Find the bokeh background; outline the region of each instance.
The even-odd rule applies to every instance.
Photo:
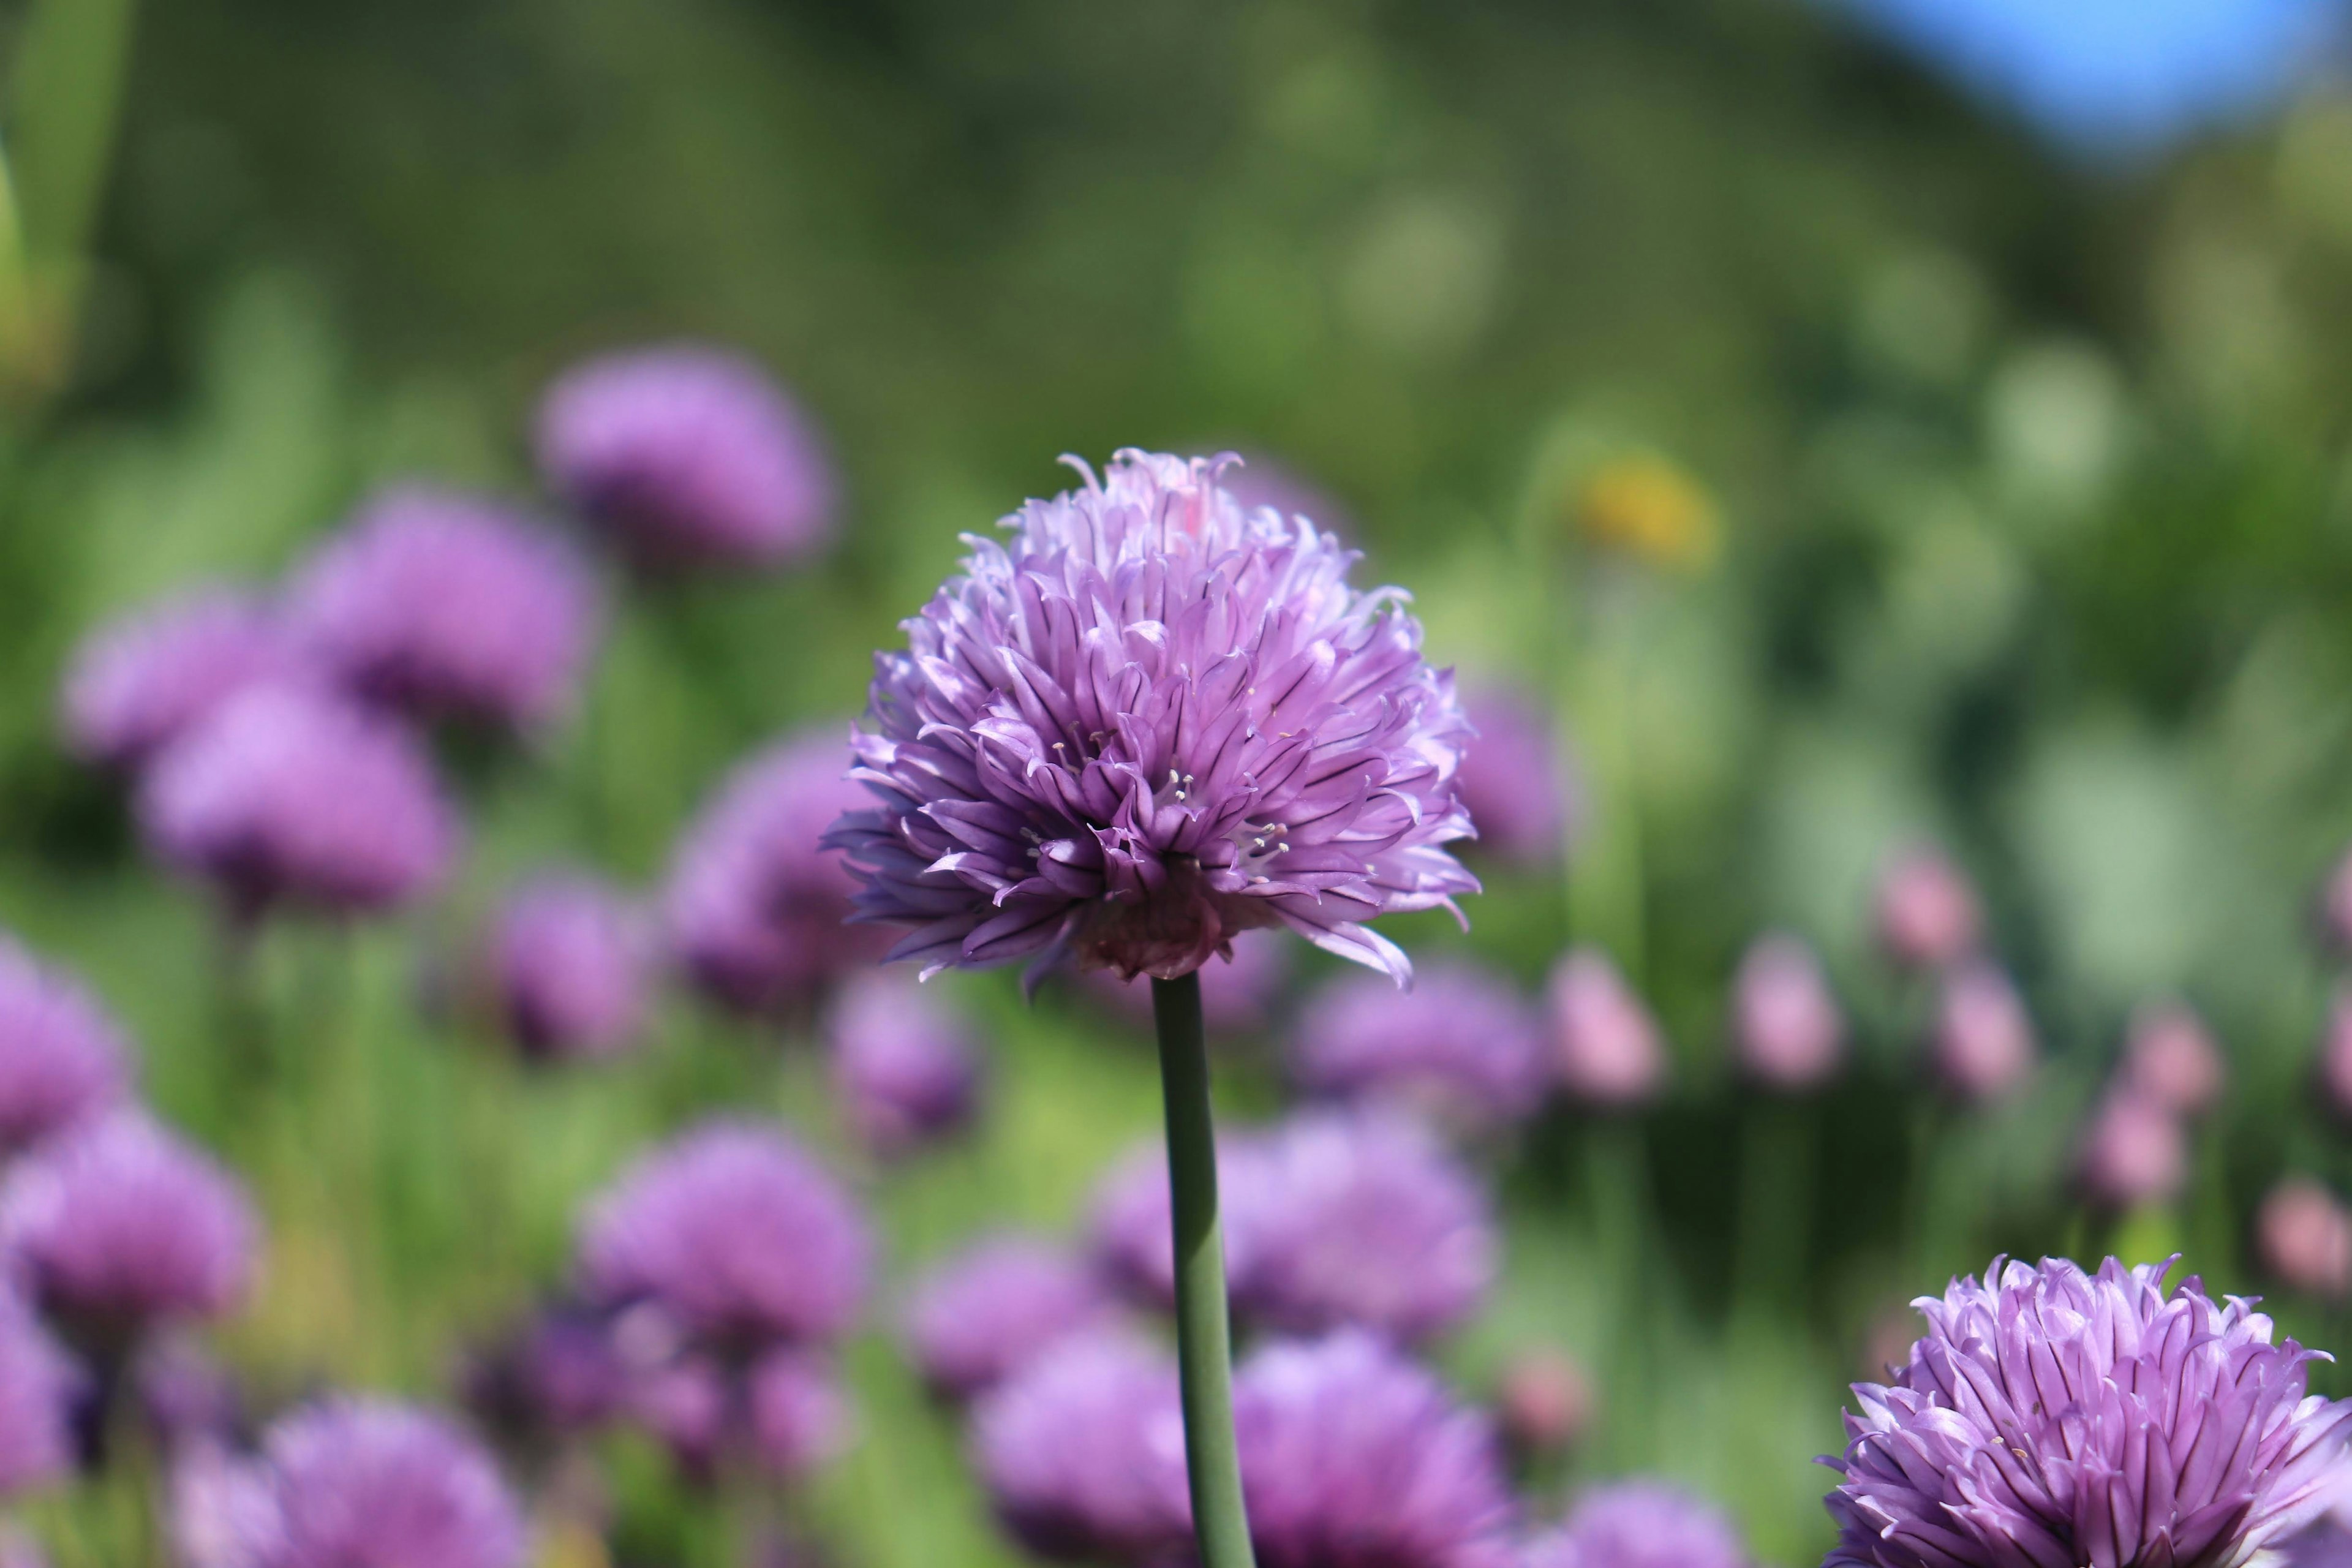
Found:
[[[1573,5],[880,3],[41,0],[5,15],[16,238],[0,426],[0,921],[89,980],[137,1040],[147,1099],[251,1182],[270,1231],[264,1284],[215,1344],[265,1406],[329,1384],[450,1398],[461,1360],[564,1278],[579,1205],[647,1142],[718,1106],[775,1110],[838,1157],[885,1231],[885,1289],[847,1357],[858,1440],[792,1500],[795,1527],[850,1565],[1016,1562],[892,1338],[889,1305],[920,1267],[991,1222],[1074,1227],[1103,1168],[1157,1124],[1153,1060],[1135,1025],[1063,989],[1024,1005],[1011,975],[940,982],[988,1040],[986,1110],[966,1137],[886,1169],[845,1146],[806,1028],[746,1025],[672,986],[637,1056],[589,1069],[530,1070],[478,1024],[426,1005],[507,886],[545,861],[588,861],[637,889],[659,885],[679,832],[730,764],[772,736],[855,714],[871,658],[954,562],[958,536],[1065,482],[1056,454],[1237,447],[1310,482],[1378,579],[1412,588],[1435,658],[1530,691],[1561,721],[1583,801],[1565,866],[1491,866],[1466,937],[1441,917],[1392,922],[1417,955],[1470,951],[1535,994],[1572,941],[1608,948],[1664,1026],[1672,1084],[1630,1124],[1650,1207],[1633,1262],[1594,1215],[1595,1121],[1562,1105],[1475,1156],[1507,1215],[1506,1268],[1489,1306],[1433,1352],[1469,1399],[1529,1346],[1565,1348],[1594,1372],[1591,1430],[1528,1481],[1540,1500],[1591,1477],[1657,1470],[1724,1504],[1766,1563],[1817,1561],[1839,1403],[1901,1301],[2005,1250],[2179,1251],[2216,1289],[2264,1292],[2289,1330],[2344,1350],[2340,1306],[2265,1273],[2252,1215],[2283,1174],[2352,1180],[2352,1146],[2312,1084],[2335,978],[2314,903],[2352,823],[2352,112],[2336,5],[2273,0],[2049,6],[2021,0],[1595,0]],[[537,395],[585,353],[681,335],[740,346],[783,378],[824,430],[842,480],[837,544],[814,563],[616,594],[585,710],[527,746],[448,759],[469,823],[463,869],[444,898],[397,921],[273,922],[255,956],[273,1056],[259,1084],[229,1060],[210,906],[143,855],[120,786],[60,745],[57,689],[89,628],[198,578],[274,576],[383,483],[420,475],[544,505],[527,443]],[[2031,1091],[1936,1120],[1919,1068],[1930,1002],[1874,942],[1872,886],[1895,847],[1937,843],[1972,878],[2040,1041]],[[1806,1163],[1785,1285],[1758,1297],[1736,1263],[1760,1101],[1736,1073],[1725,1018],[1739,954],[1767,927],[1814,942],[1853,1025],[1848,1069],[1799,1107]],[[2178,1196],[2090,1215],[2070,1181],[2077,1134],[2142,1001],[2188,997],[2224,1047],[2231,1083]],[[730,1519],[625,1434],[607,1452],[615,1562],[732,1562]],[[61,1565],[149,1561],[125,1482],[68,1488],[26,1505]],[[1231,1114],[1271,1115],[1282,1099],[1281,1026],[1220,1046]],[[1635,471],[1630,523],[1594,485]]]

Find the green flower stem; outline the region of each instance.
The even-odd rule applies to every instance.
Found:
[[[1255,1568],[1234,1436],[1230,1364],[1230,1333],[1218,1201],[1218,1183],[1200,986],[1197,973],[1152,982],[1152,993],[1161,1068],[1171,1194],[1179,1358],[1191,1500],[1202,1568]]]

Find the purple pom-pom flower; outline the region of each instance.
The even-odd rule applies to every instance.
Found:
[[[113,1021],[78,980],[42,963],[11,939],[0,935],[0,1154],[19,1149],[121,1103],[128,1091],[130,1070],[125,1046]]]
[[[214,586],[186,594],[100,628],[77,649],[65,679],[61,703],[64,730],[72,751],[88,760],[124,768],[142,765],[226,699],[254,685],[299,678],[303,657],[274,610],[253,594]]]
[[[71,1418],[80,1383],[71,1362],[45,1332],[28,1306],[10,1289],[0,1286],[0,1498],[35,1487],[61,1477],[73,1462],[74,1449]]]
[[[2170,1263],[2126,1268],[2111,1258],[2092,1276],[2067,1260],[1996,1263],[1983,1280],[1955,1279],[1942,1297],[1916,1301],[1929,1326],[1888,1385],[1857,1384],[1844,1454],[1825,1461],[1843,1476],[1826,1500],[1841,1536],[1828,1564],[1862,1568],[2231,1568],[2303,1529],[2334,1502],[2345,1485],[2352,1404],[2305,1395],[2308,1352],[2291,1341],[2273,1344],[2271,1321],[2240,1299],[2215,1303],[2193,1279],[2166,1289]]]
[[[1115,1309],[1097,1272],[1063,1248],[1042,1239],[1009,1234],[982,1240],[938,1266],[918,1281],[907,1309],[903,1332],[908,1354],[929,1386],[944,1399],[968,1400],[1001,1382],[1058,1342],[1107,1321]]]
[[[648,933],[632,903],[600,880],[563,874],[527,883],[509,898],[499,914],[489,953],[492,985],[502,1021],[523,1050],[541,1058],[610,1058],[635,1044],[645,1012]]]
[[[1579,810],[1578,788],[1564,760],[1556,731],[1539,706],[1516,689],[1495,687],[1473,691],[1465,707],[1477,733],[1461,764],[1458,788],[1461,800],[1476,824],[1479,850],[1509,864],[1536,867],[1557,860],[1569,847]]]
[[[1226,459],[1182,459],[1129,450],[1079,488],[1006,518],[1007,542],[971,536],[963,568],[907,626],[908,651],[877,656],[868,732],[856,737],[859,777],[877,798],[834,829],[863,879],[860,918],[912,928],[891,953],[934,969],[1033,959],[1039,972],[1070,952],[1084,965],[1169,978],[1193,973],[1244,929],[1282,925],[1336,953],[1409,979],[1410,960],[1363,923],[1384,913],[1445,906],[1477,885],[1444,847],[1473,832],[1454,784],[1469,731],[1451,682],[1422,658],[1420,629],[1393,589],[1360,593],[1346,582],[1354,555],[1303,521],[1244,510],[1218,482]]]
[[[1718,1511],[1668,1483],[1636,1479],[1600,1487],[1580,1500],[1563,1526],[1531,1543],[1522,1557],[1523,1568],[1745,1568],[1749,1560],[1736,1531]]]
[[[750,1371],[746,1393],[750,1450],[761,1466],[774,1475],[793,1479],[820,1468],[846,1448],[853,1431],[849,1408],[834,1367],[825,1358],[786,1348],[763,1355]]]
[[[929,989],[899,973],[866,973],[845,984],[834,1004],[826,1029],[835,1088],[852,1131],[867,1149],[885,1158],[901,1155],[957,1129],[970,1120],[978,1100],[980,1075],[977,1049],[970,1030]]]
[[[290,593],[289,616],[306,642],[352,690],[420,717],[446,717],[531,730],[560,717],[572,704],[594,638],[596,596],[585,566],[563,540],[481,497],[418,487],[392,490],[371,501],[345,531],[328,542],[298,574]]]
[[[536,452],[550,488],[647,566],[761,565],[794,561],[821,548],[831,537],[835,485],[828,460],[805,416],[771,379],[745,357],[709,348],[678,345],[608,355],[572,370],[547,393],[538,418]]]
[[[1412,992],[1402,996],[1373,976],[1353,973],[1334,978],[1310,998],[1298,1022],[1288,1063],[1293,1079],[1310,1094],[1398,1103],[1432,1113],[1442,1125],[1467,1130],[1490,1128],[1521,1120],[1538,1106],[1546,1087],[1545,1037],[1535,1010],[1506,978],[1468,963],[1445,963],[1424,969]]]

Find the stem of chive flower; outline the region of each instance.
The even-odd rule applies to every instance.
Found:
[[[1242,1490],[1233,1414],[1229,1321],[1218,1199],[1218,1181],[1199,977],[1191,973],[1174,980],[1153,980],[1152,994],[1161,1069],[1171,1199],[1179,1358],[1190,1496],[1202,1568],[1255,1568]]]

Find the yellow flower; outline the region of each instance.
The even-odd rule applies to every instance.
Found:
[[[1644,453],[1620,457],[1602,463],[1589,473],[1576,497],[1574,520],[1588,540],[1600,546],[1619,550],[1657,567],[1695,573],[1713,563],[1720,546],[1720,519],[1712,498],[1687,471],[1661,456]]]

